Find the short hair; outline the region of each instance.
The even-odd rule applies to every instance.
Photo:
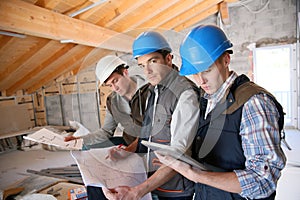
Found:
[[[167,55],[171,53],[171,51],[165,49],[161,49],[156,51],[154,51],[162,55],[164,59],[165,58],[166,58]]]
[[[111,75],[114,73],[121,74],[119,75],[123,76],[124,70],[129,68],[129,66],[125,64],[120,64],[122,65],[117,66],[113,72],[112,71]],[[107,82],[107,78],[104,82],[105,84]]]

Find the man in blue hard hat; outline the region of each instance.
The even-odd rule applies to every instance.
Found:
[[[244,74],[239,76],[233,71],[229,71],[230,57],[232,44],[227,38],[224,32],[219,27],[211,25],[200,25],[191,30],[180,46],[180,52],[182,60],[181,75],[193,75],[194,81],[206,92],[201,99],[199,130],[193,144],[193,158],[204,165],[212,165],[221,168],[224,172],[208,171],[202,171],[168,156],[157,155],[161,162],[167,165],[191,180],[195,182],[195,199],[229,200],[234,199],[263,199],[274,200],[276,193],[276,187],[280,174],[286,163],[286,158],[280,146],[280,133],[283,126],[283,113],[282,108],[273,95],[249,80]]]
[[[145,140],[168,145],[183,152],[190,152],[190,147],[197,131],[199,111],[199,88],[185,77],[179,76],[177,68],[172,62],[171,48],[165,38],[157,32],[147,31],[139,35],[135,40],[133,44],[133,57],[137,59],[138,65],[142,68],[147,79],[150,84],[146,110],[144,116],[140,140]],[[106,190],[106,194],[109,199],[126,199],[131,200],[140,199],[146,194],[151,192],[154,199],[187,200],[193,199],[194,191],[194,183],[190,181],[166,166],[156,163],[157,159],[153,151],[148,149],[140,143],[137,147],[136,152],[141,153],[146,153],[149,178],[144,182],[134,187],[121,186],[113,189],[110,193]]]

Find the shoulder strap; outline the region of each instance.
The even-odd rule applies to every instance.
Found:
[[[284,123],[284,116],[285,114],[281,105],[272,94],[265,89],[250,81],[249,81],[242,84],[236,88],[234,92],[235,102],[226,110],[226,114],[231,114],[246,103],[252,96],[261,93],[267,94],[272,100],[276,106],[280,116],[279,117],[278,122],[279,130],[282,142],[286,145],[289,150],[291,150],[290,146],[289,146],[285,140]]]
[[[283,109],[281,105],[276,99],[273,95],[263,88],[254,83],[250,81],[244,83],[235,89],[234,93],[235,101],[226,111],[227,114],[231,114],[247,102],[253,95],[257,94],[262,93],[266,94],[271,97],[271,98],[275,104],[280,115],[279,122],[278,120],[280,132],[283,128],[284,120],[284,114]]]
[[[248,81],[237,87],[233,92],[235,100],[235,101],[226,111],[227,114],[231,114],[247,102],[252,96],[256,94],[263,93],[267,94],[275,100],[275,96],[274,98],[273,95],[263,88],[250,81]]]

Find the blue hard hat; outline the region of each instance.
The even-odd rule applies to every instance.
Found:
[[[149,31],[141,33],[134,41],[133,44],[133,57],[136,58],[137,58],[146,54],[152,53],[159,50],[166,50],[171,52],[172,50],[166,39],[160,34],[158,32],[150,31]]]
[[[224,32],[218,27],[213,25],[201,25],[192,29],[187,35],[183,41],[180,46],[180,53],[182,64],[180,70],[180,75],[190,75],[199,73],[208,69],[225,51],[233,46],[226,36]]]

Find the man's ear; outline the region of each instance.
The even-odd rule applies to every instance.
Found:
[[[224,62],[226,66],[229,66],[231,60],[230,55],[229,53],[225,53],[224,58]]]
[[[123,76],[129,76],[128,69],[124,69],[123,72]]]
[[[172,66],[172,63],[173,55],[171,55],[170,53],[166,55],[166,61],[168,65]]]

